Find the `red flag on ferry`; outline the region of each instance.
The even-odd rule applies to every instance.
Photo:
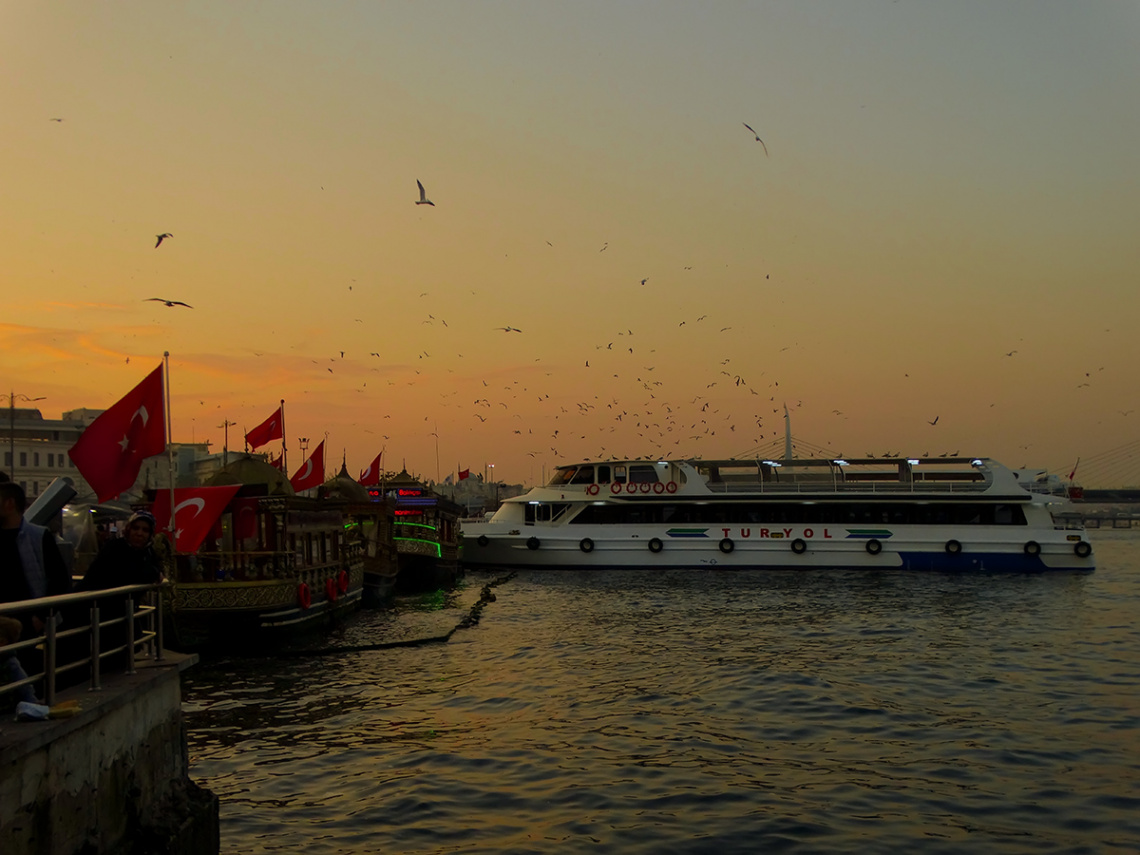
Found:
[[[145,458],[162,453],[166,448],[163,369],[161,364],[139,384],[89,425],[69,452],[69,456],[101,502],[113,499],[134,485]]]
[[[283,451],[275,457],[270,457],[268,461],[270,465],[281,471],[284,471],[284,451]]]
[[[220,517],[232,498],[240,488],[240,484],[216,487],[176,488],[174,492],[174,529],[173,536],[175,551],[181,553],[195,553]],[[161,490],[156,495],[152,510],[160,530],[169,532],[171,517],[171,496],[169,490]]]
[[[463,469],[458,474],[458,480],[464,480],[470,477],[470,469]]]
[[[283,438],[283,407],[279,407],[277,411],[262,423],[245,434],[245,440],[251,449],[255,449],[273,440]]]
[[[365,486],[378,484],[380,480],[380,463],[383,453],[382,451],[372,462],[367,470],[361,474],[358,483]]]
[[[324,482],[324,464],[323,460],[324,448],[323,440],[289,481],[296,493],[307,489],[318,486]]]

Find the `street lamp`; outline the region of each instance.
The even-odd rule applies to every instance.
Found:
[[[300,437],[298,438],[302,456],[307,452],[309,441],[309,437]]]
[[[26,395],[10,392],[9,399],[9,423],[10,433],[9,437],[10,453],[10,469],[9,476],[12,482],[16,482],[16,469],[14,421],[14,405],[17,400],[30,403],[47,399],[43,396],[37,397],[30,397]]]

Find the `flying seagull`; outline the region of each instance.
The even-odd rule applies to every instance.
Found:
[[[49,121],[56,122],[62,122],[65,120],[62,118],[50,118]]]
[[[756,132],[753,128],[746,123],[742,123],[749,131],[753,133],[755,137],[755,141],[760,141],[765,152],[766,156],[768,156],[768,152],[766,146],[764,142]]]
[[[935,426],[939,420],[940,416],[936,416],[934,420],[932,421],[928,421],[928,424]]]
[[[511,332],[517,332],[521,333],[520,329],[509,326],[499,327],[494,329],[501,330],[508,333]]]
[[[164,239],[169,238],[174,236],[170,233],[164,233],[156,235],[157,241],[154,248],[158,248],[160,246]]]
[[[194,308],[185,302],[169,300],[162,298],[148,298],[143,302],[152,301],[162,302],[166,307],[183,306],[189,308]]]
[[[425,205],[423,204],[434,206],[434,203],[426,198],[425,190],[421,182],[417,178],[417,185],[419,190],[420,198],[415,204],[420,205]]]

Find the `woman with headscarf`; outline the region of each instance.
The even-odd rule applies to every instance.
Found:
[[[127,585],[156,583],[162,580],[161,563],[153,545],[156,523],[154,516],[146,511],[138,511],[130,517],[123,537],[108,540],[102,547],[83,578],[75,587],[75,591],[100,590]]]

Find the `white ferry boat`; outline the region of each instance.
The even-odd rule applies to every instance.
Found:
[[[1054,519],[1067,500],[1025,489],[1010,470],[991,459],[954,457],[932,459],[620,460],[559,466],[548,484],[506,501],[489,520],[463,522],[462,561],[467,566],[562,568],[691,567],[758,568],[851,568],[868,569],[1038,571],[1057,569],[1093,570],[1092,548],[1083,529]]]

